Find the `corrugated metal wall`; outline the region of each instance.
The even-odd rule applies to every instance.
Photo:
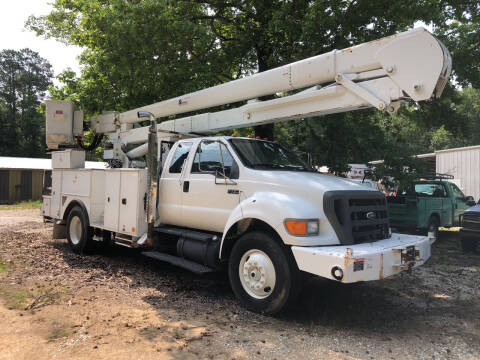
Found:
[[[40,200],[42,197],[43,175],[44,170],[31,170],[11,169],[9,170],[1,170],[0,179],[0,203],[12,203],[27,200]]]
[[[43,175],[44,171],[42,170],[32,170],[32,199],[35,200],[41,200],[42,198]]]
[[[455,181],[464,193],[467,196],[472,195],[477,202],[480,197],[480,149],[468,149],[464,150],[460,150],[447,152],[436,152],[436,171],[439,173],[445,173],[453,175],[457,181]]]
[[[0,204],[3,203],[7,203],[9,198],[9,171],[7,170],[0,170]]]

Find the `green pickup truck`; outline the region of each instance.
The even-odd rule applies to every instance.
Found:
[[[387,196],[387,202],[391,226],[401,231],[406,231],[419,230],[423,232],[434,232],[434,236],[437,237],[439,227],[450,227],[459,226],[459,215],[467,209],[475,204],[474,198],[470,196],[466,197],[460,189],[454,183],[447,180],[454,177],[439,176],[415,181],[410,189],[397,196]]]

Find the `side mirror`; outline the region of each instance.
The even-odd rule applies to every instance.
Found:
[[[476,205],[476,203],[473,197],[471,196],[466,196],[465,199],[466,203],[468,206],[472,206]]]

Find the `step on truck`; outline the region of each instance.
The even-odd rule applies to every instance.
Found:
[[[96,134],[92,144],[87,147],[83,142],[84,129],[83,113],[70,101],[51,100],[46,102],[46,141],[52,157],[52,191],[43,198],[42,215],[54,222],[54,237],[66,236],[72,251],[82,254],[91,251],[97,246],[117,245],[143,249],[143,255],[203,274],[214,271],[227,271],[235,297],[248,309],[274,315],[294,300],[299,288],[301,275],[309,274],[344,283],[379,280],[422,265],[430,256],[431,237],[391,233],[386,199],[382,193],[341,178],[320,174],[280,144],[266,140],[214,135],[226,130],[373,107],[393,114],[404,100],[427,101],[440,96],[451,72],[451,60],[448,50],[426,29],[416,29],[370,42],[316,56],[247,77],[122,113],[112,111],[91,117],[88,126]],[[103,138],[105,169],[84,169],[85,152],[96,147]],[[243,105],[228,110],[208,112],[207,108],[244,101]],[[256,99],[276,93],[276,98],[264,101]],[[194,115],[183,117],[178,115],[187,112]]]

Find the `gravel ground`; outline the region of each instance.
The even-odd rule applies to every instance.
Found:
[[[426,265],[412,272],[376,282],[347,285],[316,279],[306,281],[296,308],[275,318],[252,314],[237,305],[224,274],[199,276],[141,256],[138,251],[119,247],[108,253],[86,256],[75,255],[69,250],[66,240],[51,240],[51,225],[43,223],[36,210],[0,210],[0,323],[9,325],[0,328],[0,359],[41,358],[193,359],[480,359],[480,254],[463,254],[455,233],[446,233],[434,244],[432,257]]]

